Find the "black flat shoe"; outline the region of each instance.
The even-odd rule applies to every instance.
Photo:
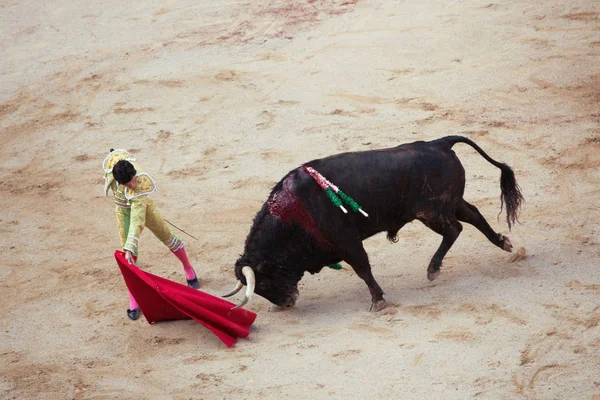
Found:
[[[139,307],[133,310],[127,309],[127,313],[128,317],[132,320],[136,320],[140,317],[141,313],[141,311]]]
[[[189,287],[194,289],[198,289],[200,285],[199,286],[199,281],[197,278],[197,276],[195,276],[194,279],[188,280],[187,279],[187,283]]]

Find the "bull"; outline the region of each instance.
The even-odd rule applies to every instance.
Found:
[[[444,238],[427,267],[427,278],[432,281],[438,277],[443,260],[463,229],[461,221],[473,225],[494,245],[507,252],[512,252],[512,245],[508,237],[494,231],[476,207],[464,200],[465,170],[452,148],[456,143],[465,143],[473,148],[487,161],[501,170],[500,185],[501,213],[504,206],[509,230],[518,219],[519,210],[524,199],[510,167],[491,158],[472,140],[459,136],[450,136],[427,142],[419,141],[385,149],[343,153],[312,161],[289,172],[272,190],[267,200],[255,217],[245,243],[244,251],[235,264],[235,274],[238,280],[235,289],[222,297],[232,296],[246,286],[245,295],[235,308],[245,305],[254,292],[280,307],[294,306],[299,295],[297,286],[305,272],[318,273],[326,266],[344,261],[364,280],[371,294],[370,311],[378,311],[385,308],[384,292],[374,278],[362,241],[378,233],[387,232],[387,239],[396,243],[398,231],[406,224],[414,220],[419,221]],[[305,167],[314,169],[347,193],[369,213],[368,218],[358,213],[344,213],[334,206]]]

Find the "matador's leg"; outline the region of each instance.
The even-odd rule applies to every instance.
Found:
[[[146,219],[146,226],[153,232],[156,237],[164,243],[175,256],[179,259],[183,266],[188,286],[196,289],[199,288],[199,283],[195,272],[189,260],[184,246],[184,242],[180,240],[177,236],[173,234],[165,220],[160,215],[155,205],[153,203],[148,205]]]
[[[121,243],[121,249],[125,246],[129,229],[130,215],[130,208],[119,207],[117,206],[116,210],[118,230],[119,232]],[[133,320],[138,319],[141,314],[138,303],[130,292],[128,291],[130,299],[129,303],[130,303],[129,307],[127,310],[128,317]]]

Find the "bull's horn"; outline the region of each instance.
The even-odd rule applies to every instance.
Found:
[[[246,279],[247,285],[246,292],[241,302],[232,309],[233,310],[237,309],[243,306],[247,303],[254,292],[255,284],[255,275],[253,270],[250,266],[246,266],[242,268],[242,273]]]
[[[227,294],[220,296],[223,297],[229,297],[237,293],[242,289],[243,285],[243,283],[239,280],[238,280],[235,287],[232,291]]]

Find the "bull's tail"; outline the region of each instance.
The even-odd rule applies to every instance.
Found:
[[[500,186],[501,188],[501,213],[505,204],[506,208],[507,222],[510,231],[513,224],[518,221],[518,216],[522,203],[524,203],[524,198],[520,188],[516,181],[513,170],[506,164],[498,162],[493,159],[489,156],[474,142],[466,137],[456,136],[451,136],[440,139],[440,144],[450,149],[457,143],[466,143],[472,147],[484,158],[489,162],[501,170]]]

